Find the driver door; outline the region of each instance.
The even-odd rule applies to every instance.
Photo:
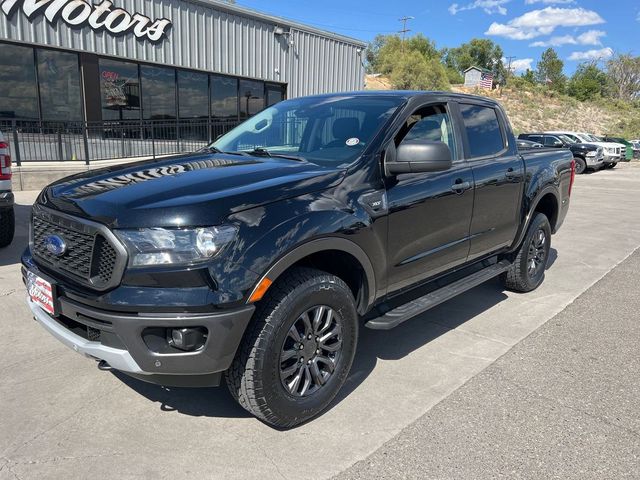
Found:
[[[469,233],[473,206],[474,182],[471,169],[463,158],[459,133],[455,131],[450,105],[444,103],[422,106],[410,116],[395,138],[394,143],[396,147],[404,141],[420,138],[430,141],[441,141],[447,144],[452,154],[453,164],[449,170],[440,172],[401,174],[387,179],[388,219],[388,265],[389,293],[408,287],[465,262],[469,251]]]

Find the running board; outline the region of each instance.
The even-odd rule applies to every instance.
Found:
[[[392,310],[379,317],[372,319],[365,324],[366,327],[377,330],[389,330],[410,319],[456,296],[481,284],[499,275],[507,270],[512,265],[506,259],[499,262],[432,292],[400,306]]]

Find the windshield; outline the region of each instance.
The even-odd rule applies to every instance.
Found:
[[[246,121],[217,140],[209,147],[224,152],[242,152],[263,156],[280,156],[301,159],[329,167],[346,167],[359,157],[381,127],[395,112],[404,101],[402,97],[390,96],[365,96],[343,95],[330,97],[313,97],[289,100],[274,105]]]
[[[565,135],[558,135],[558,136],[563,142],[567,144],[571,144],[576,143],[575,140],[572,139]]]

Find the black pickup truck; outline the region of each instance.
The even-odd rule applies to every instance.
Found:
[[[170,386],[212,386],[224,379],[232,395],[251,413],[273,426],[292,427],[325,410],[346,380],[355,356],[359,327],[387,330],[493,277],[501,276],[507,289],[528,293],[542,283],[552,235],[559,229],[568,211],[575,166],[569,150],[544,149],[520,154],[506,115],[497,103],[482,97],[430,92],[359,92],[292,99],[272,106],[235,128],[201,152],[103,169],[66,178],[43,189],[33,208],[30,246],[23,255],[23,274],[33,315],[49,332],[74,350],[100,361],[100,369],[116,369],[143,380]]]

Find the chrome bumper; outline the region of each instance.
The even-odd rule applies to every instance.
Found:
[[[27,303],[36,320],[52,335],[63,344],[77,352],[82,354],[88,357],[105,361],[113,368],[121,371],[141,375],[146,375],[151,374],[142,370],[127,350],[120,350],[87,340],[73,333],[58,323],[42,309],[27,297]]]

